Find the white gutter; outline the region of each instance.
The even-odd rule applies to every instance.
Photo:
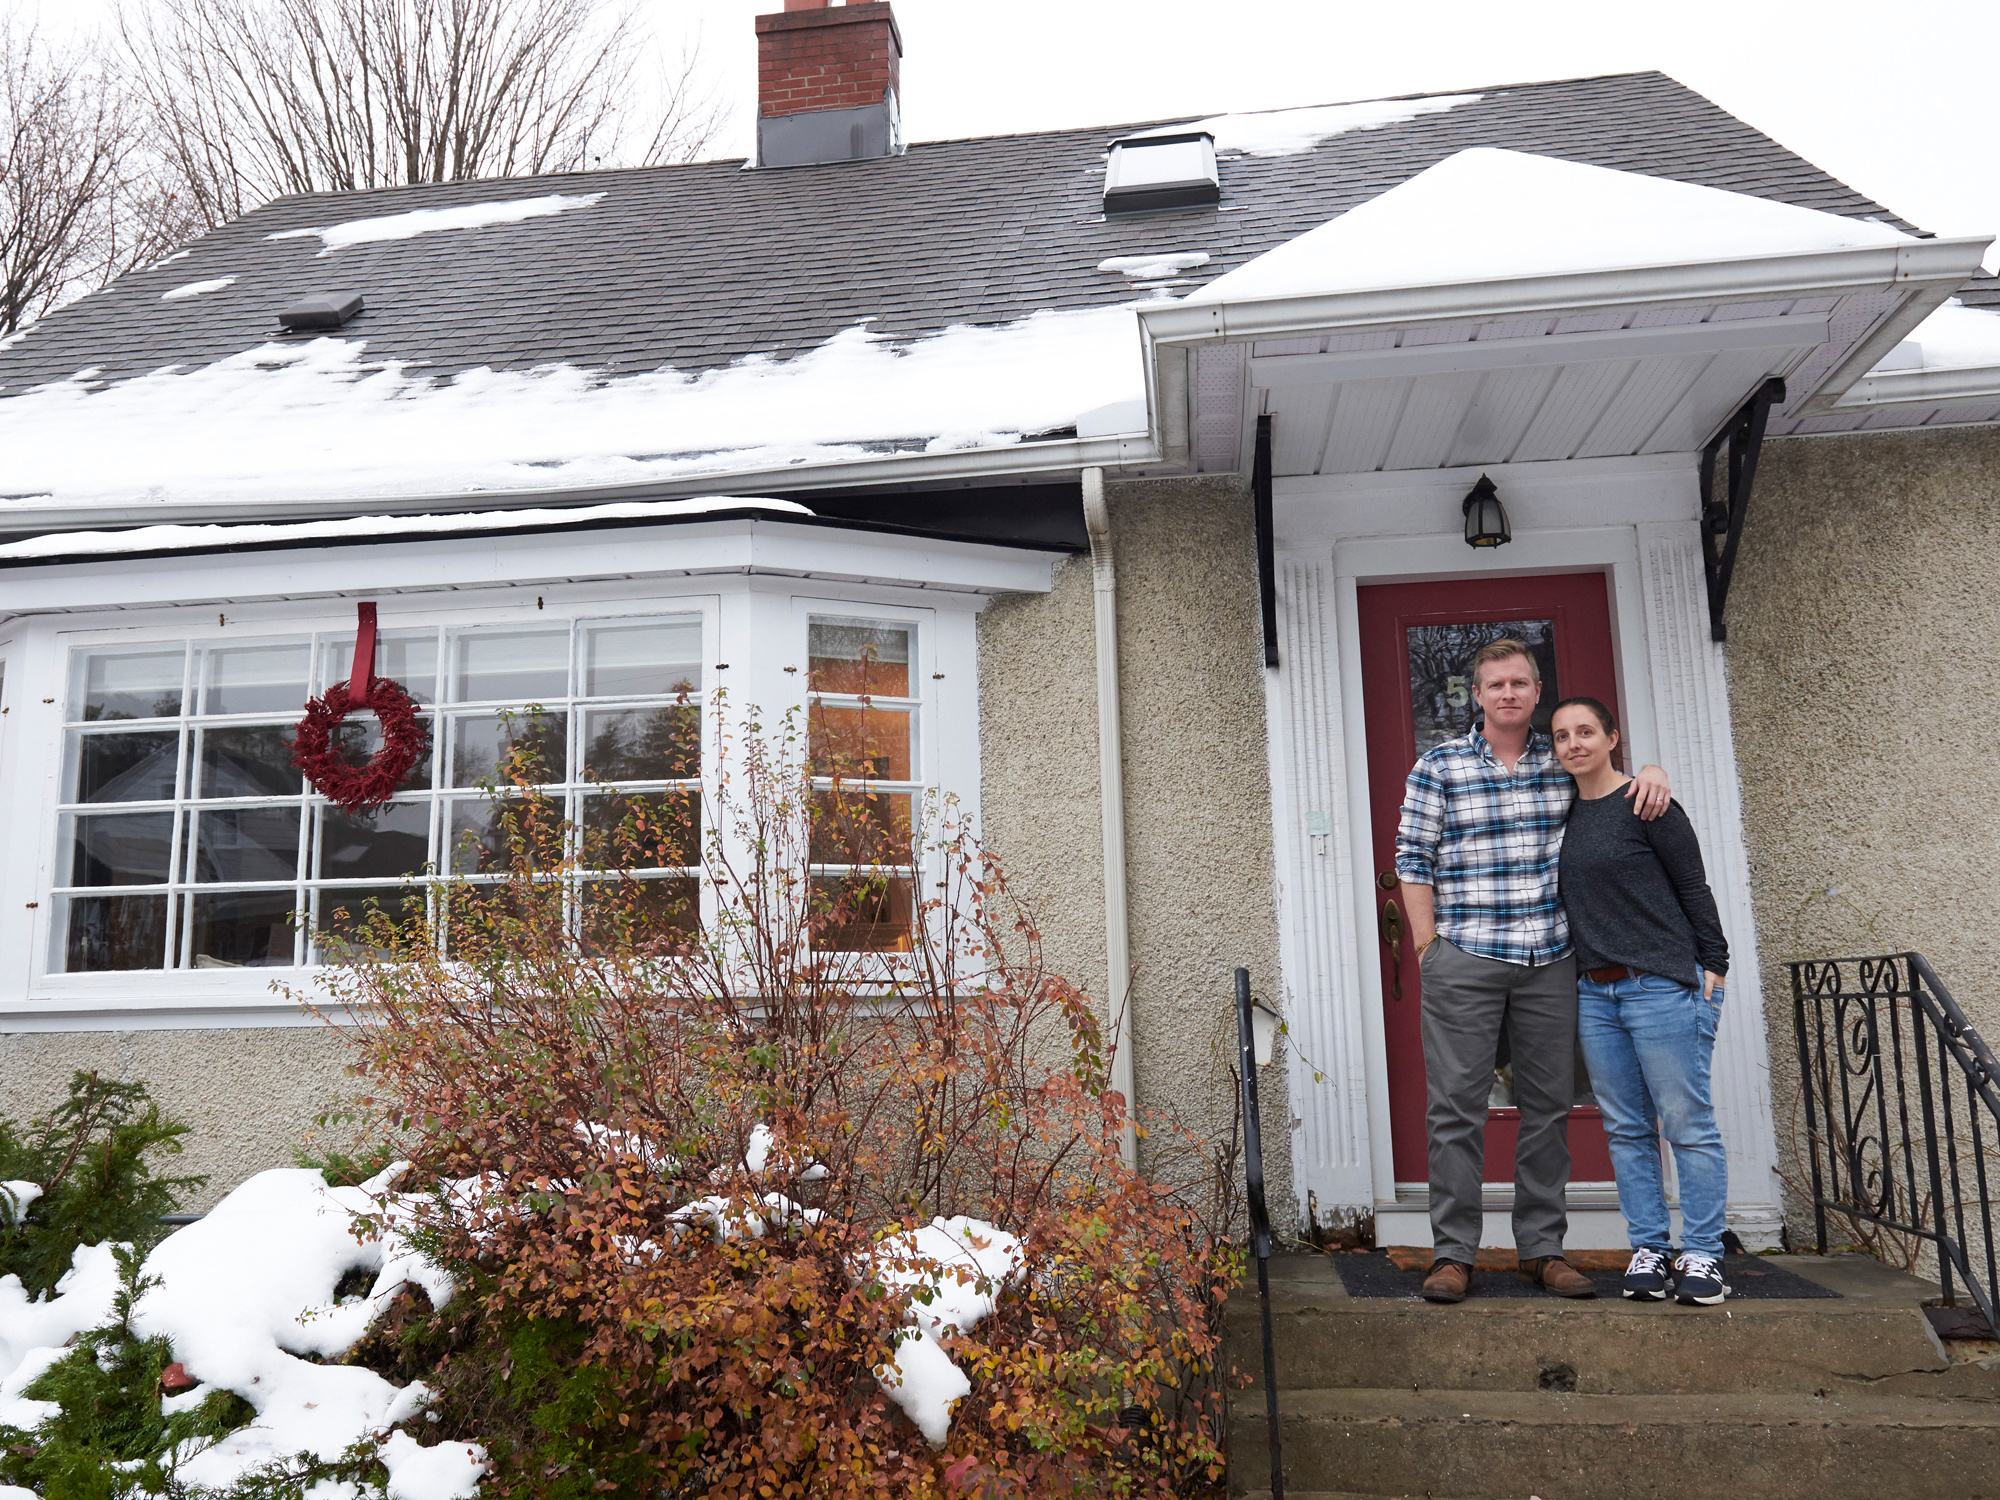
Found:
[[[329,516],[425,514],[440,511],[495,510],[696,498],[726,491],[784,493],[808,501],[812,489],[1001,478],[1066,477],[1087,466],[1121,467],[1158,463],[1162,449],[1155,431],[1029,442],[1009,446],[894,455],[746,470],[721,467],[677,478],[631,484],[558,487],[538,490],[453,492],[404,496],[343,496],[270,502],[129,502],[95,505],[36,498],[0,503],[0,530],[21,532],[67,530],[120,525],[241,520],[250,513],[259,521],[307,520]]]
[[[1135,1112],[1135,1075],[1130,1014],[1131,968],[1124,832],[1115,565],[1102,468],[1092,466],[1082,471],[1083,506],[1093,569],[1107,969],[1106,999],[1110,1014],[1112,1057],[1109,1086],[1124,1097],[1126,1117],[1121,1130],[1121,1154],[1128,1169],[1138,1166]]]
[[[1138,312],[1151,360],[1171,346],[1350,329],[1470,320],[1493,321],[1652,305],[1838,296],[1895,291],[1907,294],[1905,302],[1852,347],[1815,392],[1795,392],[1787,414],[1796,417],[1829,409],[1848,384],[1860,378],[1977,270],[1991,237],[1967,237],[1841,250],[1751,257],[1715,262],[1579,272],[1428,286],[1374,289],[1255,299],[1202,301],[1199,290],[1182,302],[1147,305]]]
[[[1969,366],[1949,368],[1890,371],[1857,380],[1835,404],[1835,412],[1851,412],[1859,408],[1877,408],[1892,404],[1935,404],[1953,401],[2000,398],[2000,366]]]

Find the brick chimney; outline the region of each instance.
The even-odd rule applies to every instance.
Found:
[[[759,43],[758,165],[789,166],[896,155],[903,151],[898,108],[900,37],[888,0],[867,0],[835,6],[824,0],[785,0],[785,10],[754,19]]]

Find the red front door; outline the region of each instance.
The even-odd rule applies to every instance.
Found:
[[[1419,754],[1470,729],[1475,714],[1466,676],[1468,659],[1481,645],[1507,635],[1524,641],[1535,654],[1544,684],[1536,725],[1546,731],[1553,706],[1563,696],[1594,695],[1617,711],[1616,680],[1605,581],[1601,574],[1568,574],[1363,587],[1359,591],[1359,628],[1366,712],[1371,813],[1395,1179],[1420,1183],[1428,1178],[1418,967],[1394,877],[1394,840],[1407,776]],[[1504,1035],[1486,1133],[1485,1180],[1511,1183],[1519,1114],[1510,1107],[1510,1082]],[[1578,1098],[1570,1126],[1573,1181],[1610,1181],[1613,1175],[1600,1114],[1591,1104],[1579,1059]]]

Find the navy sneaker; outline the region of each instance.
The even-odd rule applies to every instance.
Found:
[[[1729,1289],[1723,1279],[1721,1262],[1718,1257],[1684,1250],[1674,1263],[1676,1274],[1676,1300],[1683,1305],[1719,1305],[1729,1295]]]
[[[1628,1299],[1646,1301],[1666,1300],[1668,1293],[1669,1251],[1652,1247],[1641,1247],[1634,1250],[1622,1283],[1622,1295]]]

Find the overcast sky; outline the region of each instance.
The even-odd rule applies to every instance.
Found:
[[[1867,3],[1851,0],[1482,0],[1232,0],[894,0],[905,44],[903,109],[909,136],[924,139],[1324,103],[1651,68],[1666,72],[1919,225],[1945,235],[2000,232],[2000,0]],[[783,0],[631,0],[649,17],[667,54],[697,38],[708,85],[734,106],[730,132],[715,154],[748,154],[754,124],[754,16]],[[107,14],[116,0],[23,0],[47,22],[88,24]]]
[[[894,0],[905,44],[903,106],[909,136],[924,139],[1321,103],[1650,68],[1666,72],[1922,227],[1947,235],[2000,232],[2000,1],[1888,5],[1847,0],[1689,0],[1644,4],[1605,0],[1431,0],[1360,4],[1315,0]],[[748,152],[755,81],[752,17],[782,0],[647,0],[659,31],[669,39],[698,31],[707,74],[738,105],[727,155]]]

